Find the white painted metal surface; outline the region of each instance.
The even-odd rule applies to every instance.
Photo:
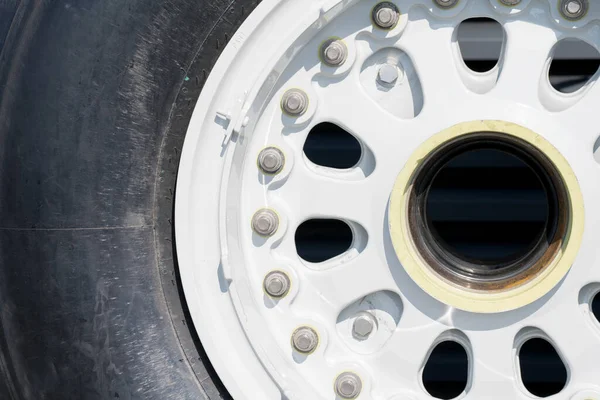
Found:
[[[600,166],[592,154],[600,131],[595,119],[600,92],[595,76],[587,86],[567,96],[551,88],[547,76],[552,49],[560,39],[575,37],[600,46],[600,10],[595,2],[584,19],[574,22],[561,18],[555,1],[525,0],[511,9],[494,0],[461,0],[455,8],[441,9],[431,0],[395,1],[401,12],[399,23],[389,31],[373,27],[371,17],[374,0],[264,1],[232,38],[207,81],[192,118],[182,154],[177,187],[175,220],[178,258],[187,302],[196,328],[215,369],[235,399],[335,399],[335,378],[348,370],[359,375],[362,385],[360,399],[430,399],[419,378],[429,353],[440,340],[451,339],[465,346],[470,359],[468,386],[461,399],[531,399],[519,379],[518,349],[528,335],[541,335],[552,342],[567,366],[569,378],[566,388],[552,399],[600,399],[600,327],[589,311],[589,301],[600,288]],[[530,128],[555,146],[569,162],[580,183],[586,209],[586,225],[579,255],[566,278],[542,299],[513,311],[497,314],[477,314],[454,309],[433,299],[411,280],[396,257],[387,228],[388,199],[396,177],[413,150],[432,135],[458,123],[483,119],[504,120]],[[457,27],[463,19],[488,15],[502,23],[507,36],[500,64],[492,73],[476,74],[464,66],[456,40]],[[364,157],[354,169],[339,171],[317,166],[306,159],[302,150],[309,130],[320,122],[334,122],[360,139]],[[342,219],[350,224],[356,239],[348,252],[323,263],[307,263],[297,255],[293,236],[299,223],[318,217]],[[332,37],[341,38],[349,51],[344,63],[336,67],[324,65],[319,58],[320,44]],[[308,94],[308,108],[299,118],[283,114],[279,105],[284,91],[299,88]],[[309,356],[293,351],[290,335],[300,326],[309,326],[319,334],[319,345]],[[264,207],[279,215],[278,230],[270,237],[261,237],[252,231],[252,215]],[[292,281],[288,294],[279,300],[264,293],[264,277],[273,270],[284,271]],[[286,162],[277,174],[264,175],[257,164],[259,152],[270,145],[282,150]],[[352,333],[353,319],[363,311],[376,318],[376,327],[366,340],[357,340]],[[384,63],[398,66],[399,75],[392,88],[382,88],[376,76]]]

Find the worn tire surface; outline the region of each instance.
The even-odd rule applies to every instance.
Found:
[[[229,398],[205,356],[189,319],[179,283],[172,237],[173,196],[179,156],[190,115],[208,74],[229,38],[260,0],[7,0],[0,3],[0,219],[0,399],[122,399],[211,399]]]

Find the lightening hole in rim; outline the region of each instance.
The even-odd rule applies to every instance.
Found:
[[[302,223],[297,229],[295,235],[295,241],[297,253],[303,260],[313,263],[318,263],[326,261],[344,253],[351,248],[353,241],[353,234],[352,230],[348,224],[341,220],[335,219],[311,219]]]
[[[423,370],[422,377],[423,384],[427,392],[433,397],[440,399],[452,399],[457,397],[465,391],[468,382],[469,366],[469,362],[467,353],[464,347],[460,344],[454,341],[443,341],[435,346],[428,359]]]
[[[335,169],[347,169],[355,167],[360,161],[362,154],[362,148],[360,142],[352,135],[340,127],[332,123],[324,122],[313,127],[309,133],[303,148],[304,153],[311,162],[317,165]]]
[[[590,303],[590,306],[592,313],[596,320],[600,323],[600,292],[595,295]]]
[[[598,71],[600,67],[600,53],[595,47],[584,41],[574,38],[569,38],[559,41],[555,46],[552,59],[550,66],[548,78],[552,86],[558,91],[566,94],[575,92],[585,86]]]
[[[593,154],[594,160],[598,163],[600,163],[600,137],[598,137],[595,142],[593,146]]]
[[[491,18],[485,18],[472,18],[464,20],[459,26],[457,32],[457,39],[463,60],[468,68],[473,71],[479,73],[484,73],[492,70],[497,66],[501,56],[505,40],[505,34],[502,25],[497,21]]]
[[[561,392],[566,385],[568,376],[566,367],[561,358],[552,344],[546,340],[541,338],[534,338],[526,341],[521,347],[519,353],[519,365],[521,373],[521,380],[526,389],[532,394],[539,397],[548,397]]]

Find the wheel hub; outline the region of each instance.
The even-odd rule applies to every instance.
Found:
[[[579,246],[583,229],[583,204],[577,180],[565,182],[564,178],[574,175],[568,163],[548,142],[544,142],[537,134],[514,124],[498,121],[482,121],[459,124],[431,138],[417,150],[398,177],[390,203],[390,225],[392,240],[402,264],[423,289],[435,297],[464,310],[480,312],[499,312],[521,307],[538,299],[552,289],[568,272]],[[547,203],[543,227],[523,250],[504,259],[486,260],[465,257],[450,248],[440,236],[427,213],[427,201],[433,181],[443,167],[458,155],[478,149],[495,149],[514,156],[526,163],[540,181]],[[464,288],[457,291],[456,286]]]
[[[600,47],[595,21],[600,16],[590,3],[534,0],[347,2],[330,1],[284,2],[265,0],[229,43],[207,82],[190,123],[179,170],[175,216],[178,257],[186,299],[202,342],[223,382],[235,399],[334,399],[339,398],[424,400],[433,397],[423,377],[437,346],[449,341],[461,345],[468,363],[461,398],[531,398],[520,369],[519,354],[526,341],[537,338],[550,343],[567,369],[568,380],[557,396],[566,399],[597,392],[600,326],[592,317],[590,302],[600,290],[599,254],[600,217],[600,169],[592,154],[599,133],[593,117],[600,95],[596,78],[572,94],[554,91],[548,79],[549,64],[558,41],[574,37]],[[523,172],[527,186],[509,201],[497,201],[494,192],[502,182],[514,189],[515,178],[489,179],[475,168],[469,171],[489,192],[462,189],[480,210],[488,206],[481,235],[465,245],[456,239],[457,232],[474,232],[472,228],[445,230],[443,223],[474,225],[460,215],[473,216],[477,207],[461,207],[436,215],[436,196],[452,206],[442,178],[452,163],[467,162],[470,153],[480,151],[491,154]],[[483,16],[497,20],[506,31],[502,54],[496,66],[484,74],[471,71],[465,63],[455,36],[462,21]],[[353,146],[338,146],[339,153],[326,151],[337,134],[326,132],[309,148],[321,125],[336,126],[358,144],[360,155],[350,164],[338,162]],[[495,228],[494,206],[531,230],[510,227],[501,232]],[[495,242],[507,239],[515,248],[494,254],[479,250]],[[324,256],[332,248],[341,248],[336,254]],[[313,252],[302,258],[301,247]],[[352,237],[341,239],[342,230]]]

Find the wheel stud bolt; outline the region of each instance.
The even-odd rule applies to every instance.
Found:
[[[377,5],[373,10],[372,15],[372,19],[375,24],[380,28],[385,29],[390,29],[394,27],[397,23],[399,19],[399,11],[395,4],[388,2],[382,2]]]
[[[589,7],[589,0],[562,0],[560,6],[560,11],[563,17],[568,20],[578,20],[582,18],[587,14]]]
[[[324,43],[321,47],[321,58],[325,64],[329,66],[336,67],[341,65],[345,62],[347,58],[348,52],[346,45],[341,40],[337,39],[330,39]]]
[[[308,102],[309,102],[307,94],[303,91],[298,89],[288,89],[284,94],[281,101],[281,107],[286,114],[293,116],[300,116],[305,113],[308,107]]]
[[[360,378],[357,374],[350,372],[344,372],[337,377],[335,382],[335,386],[336,394],[343,399],[354,399],[358,397],[362,389],[362,383]]]
[[[306,326],[302,326],[295,330],[292,335],[292,344],[295,350],[299,352],[304,354],[308,354],[314,351],[318,344],[318,336],[314,329]]]
[[[253,229],[258,235],[263,236],[271,236],[277,231],[279,224],[279,219],[277,214],[272,210],[264,208],[258,211],[253,216],[251,224]]]
[[[576,14],[580,12],[582,8],[582,5],[577,1],[570,1],[567,5],[566,9],[569,14]]]
[[[283,167],[285,158],[281,150],[274,147],[267,147],[260,152],[258,156],[258,162],[260,169],[264,172],[268,174],[275,174],[281,171]]]
[[[365,340],[371,335],[375,328],[376,323],[372,315],[367,313],[362,313],[356,317],[353,323],[352,332],[354,337],[360,340]]]
[[[266,293],[270,296],[276,298],[281,298],[285,296],[288,292],[290,288],[290,280],[287,274],[283,272],[279,271],[272,271],[265,277],[264,282],[264,288]]]
[[[377,79],[379,83],[386,86],[390,86],[394,84],[398,80],[399,74],[398,68],[394,65],[390,64],[384,64],[379,68],[378,72]]]
[[[448,9],[446,8],[451,8],[455,6],[459,1],[460,0],[434,0],[435,3],[438,7]]]

